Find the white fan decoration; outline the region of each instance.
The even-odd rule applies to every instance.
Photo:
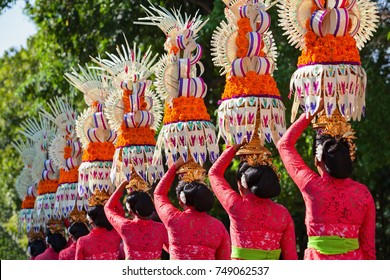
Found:
[[[95,67],[84,67],[79,66],[81,74],[74,71],[65,75],[69,82],[83,93],[85,101],[90,107],[86,109],[76,120],[76,134],[79,138],[85,153],[89,151],[89,149],[93,150],[92,146],[95,143],[109,143],[113,146],[117,138],[116,132],[110,127],[105,114],[105,103],[109,95],[113,89],[111,80],[108,74],[104,71]],[[112,193],[114,189],[110,179],[110,171],[112,167],[112,159],[108,160],[101,160],[97,159],[92,161],[84,160],[79,167],[78,194],[80,198],[86,198],[81,207],[88,208],[86,199],[97,191]]]
[[[283,1],[280,1],[277,5],[279,9],[280,25],[285,32],[283,35],[288,35],[288,41],[291,45],[296,47],[302,50],[305,44],[304,40],[304,36],[307,32],[306,27],[306,21],[310,18],[311,14],[311,7],[314,0],[287,0]]]
[[[155,141],[154,138],[148,139],[148,143],[132,143],[130,138],[139,133],[138,128],[149,128],[153,135],[155,130],[159,127],[162,120],[163,107],[160,100],[153,90],[149,88],[152,82],[148,79],[154,73],[154,64],[158,55],[153,56],[149,46],[144,55],[134,42],[132,50],[125,37],[126,45],[117,46],[117,54],[106,53],[110,59],[102,59],[100,58],[92,59],[111,75],[116,89],[110,94],[105,103],[106,107],[105,113],[111,127],[115,130],[118,135],[118,143],[123,143],[119,146],[117,145],[113,161],[113,167],[111,173],[111,179],[114,180],[124,175],[130,183],[133,168],[145,182],[153,183],[162,176],[163,172],[162,161],[157,162],[153,162],[154,146],[150,144]],[[121,168],[117,169],[117,162],[121,164]],[[119,162],[119,158],[123,159]]]
[[[365,93],[367,80],[366,73],[358,60],[334,61],[329,56],[329,62],[322,62],[311,61],[306,65],[299,65],[299,69],[291,76],[290,91],[295,94],[291,117],[291,121],[295,120],[299,107],[303,108],[307,115],[313,115],[322,101],[324,102],[326,117],[330,118],[337,109],[347,121],[351,120],[360,120],[365,111]],[[320,0],[286,0],[279,3],[280,24],[285,31],[290,43],[298,47],[305,52],[312,52],[313,46],[305,46],[305,36],[308,27],[318,39],[330,35],[331,38],[341,38],[350,35],[356,40],[356,53],[364,46],[373,35],[379,21],[378,10],[376,4],[369,0],[333,1],[327,1],[323,4]],[[344,51],[340,48],[339,52]],[[308,21],[310,26],[307,26]]]
[[[84,99],[87,105],[91,106],[93,102],[98,102],[103,103],[107,97],[111,88],[110,81],[105,73],[100,71],[93,67],[89,67],[87,64],[84,68],[80,65],[78,65],[80,73],[76,70],[72,68],[72,73],[65,73],[64,77],[66,78],[68,82],[76,88],[80,90],[84,95]]]
[[[311,8],[313,3],[313,0],[287,0],[278,2],[280,21],[280,25],[285,31],[284,35],[288,35],[288,42],[302,50],[305,46],[304,37],[307,31],[306,26],[306,21],[312,17]],[[358,49],[362,49],[367,42],[373,35],[377,27],[377,23],[379,22],[378,9],[376,4],[369,0],[351,0],[348,7],[349,11],[349,17],[352,22],[351,34],[354,38],[356,40]],[[327,7],[328,10],[333,7]],[[322,7],[318,7],[320,10]],[[315,0],[314,2],[319,2]]]
[[[56,199],[54,207],[55,218],[69,218],[69,213],[73,210],[77,203],[82,203],[82,208],[88,203],[87,196],[79,197],[77,192],[78,182],[77,170],[81,162],[82,151],[81,144],[76,135],[76,123],[77,113],[68,102],[66,99],[64,100],[58,97],[55,97],[48,102],[50,112],[42,110],[41,114],[54,123],[58,128],[58,132],[51,143],[49,149],[49,154],[54,163],[61,171],[59,177],[59,185],[56,194]],[[67,154],[64,153],[68,150]]]
[[[32,168],[36,152],[33,142],[29,139],[23,140],[19,136],[16,141],[11,142],[15,149],[21,155],[24,166],[22,170],[15,180],[15,188],[19,198],[23,201],[22,208],[19,213],[18,226],[18,231],[22,232],[25,226],[28,233],[32,228],[32,223],[34,208],[33,203],[31,208],[24,204],[24,201],[34,201],[37,196],[37,186],[34,182],[32,175]]]
[[[231,71],[231,65],[234,59],[236,59],[236,54],[237,48],[236,44],[237,32],[237,25],[233,22],[228,22],[222,21],[221,23],[213,33],[212,35],[211,44],[212,60],[215,66],[221,67],[220,71],[220,75],[225,75]]]
[[[203,52],[201,46],[195,42],[202,27],[206,24],[207,20],[203,21],[198,13],[193,16],[186,14],[182,15],[180,10],[174,9],[170,11],[162,7],[156,7],[151,4],[149,8],[142,6],[148,16],[140,19],[137,23],[158,26],[165,34],[167,38],[163,48],[168,52],[160,60],[156,68],[156,83],[157,91],[165,102],[166,110],[178,110],[174,105],[174,101],[180,98],[193,97],[197,100],[203,99],[207,92],[207,86],[201,77],[204,71],[203,65],[200,61]],[[207,159],[207,153],[212,163],[216,160],[219,154],[219,150],[215,133],[215,126],[209,121],[204,119],[183,121],[179,118],[164,122],[157,141],[154,161],[159,163],[162,150],[164,148],[166,157],[175,161],[181,156],[186,161],[191,156],[198,164],[202,165]]]
[[[21,125],[22,129],[21,133],[25,136],[33,141],[36,150],[36,154],[32,168],[32,175],[33,183],[38,184],[38,194],[35,201],[34,210],[28,211],[27,216],[28,222],[33,223],[33,227],[36,232],[41,229],[45,230],[48,222],[55,217],[54,209],[55,199],[55,192],[52,192],[52,189],[48,190],[39,187],[41,185],[49,184],[54,185],[58,184],[59,169],[54,164],[52,159],[50,159],[48,151],[50,142],[52,141],[56,133],[56,128],[51,124],[50,124],[48,119],[40,115],[38,121],[35,119],[28,119]]]
[[[222,136],[226,143],[230,145],[250,141],[255,135],[259,136],[261,146],[266,141],[276,143],[285,131],[284,106],[279,93],[271,94],[264,92],[253,92],[243,93],[244,88],[238,88],[236,84],[232,84],[231,77],[238,81],[245,87],[251,85],[246,85],[245,79],[250,74],[258,79],[263,75],[269,75],[271,80],[273,72],[276,68],[277,50],[272,33],[269,29],[272,20],[266,11],[279,1],[266,1],[248,0],[244,1],[234,0],[232,1],[222,1],[226,4],[225,15],[228,22],[222,21],[219,27],[213,33],[211,42],[212,48],[211,53],[213,57],[214,65],[222,68],[220,71],[221,75],[227,74],[227,87],[236,88],[237,92],[234,92],[227,97],[222,96],[218,110],[219,130],[219,136]],[[239,36],[245,36],[249,45],[245,56],[239,55],[237,41]],[[250,28],[246,28],[243,34],[240,25],[247,22]]]
[[[357,16],[357,20],[360,23],[356,23],[359,27],[357,32],[354,37],[357,43],[358,50],[361,50],[365,45],[372,37],[376,30],[378,26],[379,20],[379,13],[377,5],[375,2],[368,0],[357,0],[356,5],[352,8],[352,12]]]
[[[35,158],[36,152],[35,145],[33,141],[29,139],[23,140],[19,135],[18,137],[15,141],[11,142],[11,143],[17,152],[21,155],[23,164],[24,164],[24,167],[29,168],[31,169]]]

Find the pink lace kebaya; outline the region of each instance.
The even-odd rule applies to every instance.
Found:
[[[97,227],[92,229],[88,235],[80,237],[77,242],[76,249],[76,260],[117,260],[119,255],[119,247],[121,239],[119,235],[114,228],[110,232],[105,228],[101,227]]]
[[[210,182],[214,192],[223,207],[228,213],[230,220],[230,230],[232,245],[239,248],[267,250],[268,251],[281,249],[282,259],[293,260],[297,259],[294,225],[292,218],[287,209],[281,205],[274,202],[270,199],[261,198],[251,193],[242,196],[232,189],[224,178],[225,171],[233,159],[236,152],[234,147],[228,147],[221,155],[211,168],[209,174]]]
[[[358,249],[339,254],[322,254],[314,248],[310,248],[306,249],[304,259],[338,260],[345,259],[345,260],[362,259],[370,260],[376,259],[375,252],[375,208],[374,201],[367,187],[349,178],[343,179],[335,179],[324,171],[322,177],[308,167],[294,147],[299,137],[308,126],[312,120],[307,118],[303,113],[298,120],[294,123],[291,126],[280,140],[277,145],[280,155],[288,172],[298,187],[302,194],[306,208],[306,213],[305,222],[307,229],[307,233],[309,237],[333,236],[350,239],[358,239]]]
[[[188,260],[192,259],[197,260],[223,260],[230,259],[230,238],[228,233],[222,222],[204,212],[200,212],[191,207],[187,207],[183,212],[173,206],[168,197],[168,192],[174,180],[177,166],[173,165],[163,177],[156,188],[154,194],[154,199],[157,213],[168,230],[170,255],[171,259],[182,260]]]
[[[120,235],[124,243],[124,250],[126,259],[137,260],[151,260],[160,259],[163,247],[168,251],[168,235],[164,225],[161,223],[156,222],[150,219],[143,219],[136,216],[133,220],[125,218],[121,211],[123,211],[123,207],[119,200],[122,195],[125,184],[122,184],[120,188],[118,188],[110,198],[105,206],[105,211],[107,218]]]

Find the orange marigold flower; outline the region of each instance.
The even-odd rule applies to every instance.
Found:
[[[175,122],[184,121],[199,120],[210,121],[210,117],[205,106],[203,98],[188,97],[180,96],[182,97],[175,98],[171,101],[172,106],[166,102],[165,107],[163,123],[166,124]]]
[[[64,169],[60,168],[59,183],[57,184],[72,183],[77,183],[78,181],[78,166],[77,166],[67,171]]]
[[[249,71],[245,77],[229,76],[227,78],[224,92],[221,99],[227,99],[241,97],[246,95],[251,96],[261,95],[262,96],[266,95],[275,96],[280,96],[279,89],[278,91],[277,85],[273,77],[269,74],[263,75],[259,75],[253,71]]]
[[[92,142],[88,144],[88,148],[84,150],[82,158],[83,162],[102,161],[112,161],[115,150],[115,147],[113,143],[109,142]]]
[[[335,37],[334,35],[328,34],[323,37],[319,37],[310,29],[305,35],[305,49],[303,50],[301,55],[298,59],[298,66],[302,66],[310,64],[321,63],[338,63],[342,62],[349,63],[360,63],[360,55],[358,50],[356,46],[356,42],[353,37],[348,34],[344,36]]]
[[[33,209],[35,204],[35,198],[32,196],[26,196],[24,200],[23,199],[21,208],[24,209]]]
[[[131,90],[123,90],[122,98],[124,106],[124,113],[129,113],[130,111],[130,102],[129,95],[133,93],[132,92]]]
[[[57,191],[58,185],[59,180],[41,180],[38,184],[38,195],[43,195],[49,193],[54,193]]]
[[[156,145],[156,141],[154,137],[155,133],[155,131],[149,127],[128,128],[122,123],[121,129],[116,143],[116,147],[124,147],[134,145]]]
[[[178,52],[181,50],[176,46],[172,46],[169,51],[170,54],[174,53],[172,54],[176,55],[177,53]]]
[[[64,149],[64,159],[67,159],[71,157],[72,148],[70,146],[66,146]]]
[[[247,32],[252,32],[252,28],[250,24],[250,20],[247,18],[242,18],[237,21],[238,29],[238,35],[236,40],[236,44],[238,48],[236,52],[236,56],[239,58],[245,57],[247,54],[249,45],[249,41],[247,37]]]

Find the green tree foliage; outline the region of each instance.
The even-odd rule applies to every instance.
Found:
[[[12,7],[12,5],[17,1],[15,0],[1,0],[0,3],[0,15],[7,9],[11,7]]]
[[[62,75],[78,65],[92,62],[90,56],[105,56],[105,52],[115,52],[115,46],[124,43],[123,33],[130,42],[136,42],[144,49],[151,45],[154,52],[163,54],[164,34],[155,26],[134,25],[134,21],[145,15],[140,5],[148,6],[147,0],[74,0],[70,1],[54,0],[26,1],[26,13],[37,26],[38,32],[29,39],[26,48],[18,51],[13,49],[7,51],[0,61],[0,145],[1,152],[0,165],[0,223],[11,225],[21,204],[14,190],[15,179],[23,166],[19,156],[9,143],[17,134],[20,123],[27,118],[37,116],[37,111],[45,105],[45,101],[54,96],[69,96],[80,112],[86,107],[81,94],[71,87]],[[357,133],[358,156],[353,177],[369,187],[375,199],[377,207],[377,259],[390,259],[390,229],[388,223],[390,215],[389,203],[390,197],[390,180],[388,174],[390,163],[390,134],[387,128],[390,118],[386,108],[390,104],[389,85],[389,49],[388,45],[389,23],[389,5],[387,1],[379,0],[381,17],[380,26],[374,37],[361,52],[361,58],[368,77],[366,118],[361,121],[352,123]],[[194,0],[172,1],[152,0],[154,4],[169,8],[181,5],[182,11],[193,14],[198,11],[210,20],[200,34],[199,42],[205,51],[201,60],[205,66],[204,78],[209,88],[205,101],[215,123],[217,102],[222,93],[226,78],[219,76],[219,70],[213,66],[210,53],[210,41],[212,33],[224,16],[223,12],[224,6],[222,0]],[[280,27],[277,26],[278,17],[276,8],[272,8],[270,12],[273,20],[271,27],[278,50],[278,68],[274,74],[286,108],[286,118],[288,126],[292,101],[288,98],[290,77],[296,69],[297,58],[301,53],[289,45]],[[276,200],[287,207],[294,219],[300,258],[302,258],[307,239],[304,218],[305,207],[300,193],[286,172],[274,147],[270,145],[274,160],[280,171],[280,179],[284,190]],[[297,148],[309,165],[313,165],[312,149],[313,133],[308,129],[298,142]],[[225,212],[218,203],[212,213],[227,225],[229,221]],[[234,175],[238,162],[234,161],[225,177],[235,188]],[[0,13],[13,4],[13,0],[0,1]],[[6,232],[2,228],[0,239],[3,245]],[[16,226],[8,226],[7,231],[15,231]],[[175,200],[175,195],[171,191],[170,196]],[[13,258],[25,258],[16,254]]]

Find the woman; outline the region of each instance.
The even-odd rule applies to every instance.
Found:
[[[226,229],[222,223],[213,217],[209,216],[206,212],[212,208],[214,203],[214,198],[212,192],[203,184],[196,182],[180,182],[177,188],[177,193],[180,205],[184,208],[184,212],[179,210],[169,201],[168,192],[174,180],[176,171],[183,163],[182,159],[179,159],[176,164],[173,164],[161,180],[156,188],[154,192],[154,199],[157,213],[164,224],[168,231],[170,255],[171,259],[182,260],[196,259],[197,260],[230,259],[230,238]]]
[[[150,260],[161,259],[161,255],[163,247],[168,248],[168,237],[167,232],[163,224],[155,222],[150,218],[154,210],[154,206],[151,198],[147,193],[139,191],[134,191],[127,195],[126,202],[126,207],[130,213],[134,214],[134,219],[131,220],[124,217],[121,210],[123,209],[120,199],[128,182],[125,180],[110,198],[104,208],[106,214],[108,219],[120,235],[124,243],[123,245],[126,259],[137,260]]]
[[[35,260],[38,255],[43,253],[47,248],[45,241],[40,239],[37,239],[30,242],[29,240],[28,245],[28,252],[30,256],[30,260]]]
[[[85,223],[79,222],[74,222],[68,229],[70,235],[73,241],[70,246],[60,252],[59,256],[59,260],[75,260],[77,240],[81,237],[89,234],[89,230]]]
[[[294,147],[299,137],[308,126],[314,117],[307,118],[303,113],[298,120],[288,129],[277,145],[281,157],[288,172],[302,193],[306,208],[306,215],[305,222],[309,239],[308,246],[305,252],[304,259],[323,259],[327,260],[336,259],[344,259],[348,260],[357,259],[375,259],[375,207],[373,199],[367,187],[348,178],[352,172],[352,164],[348,144],[341,139],[339,141],[328,135],[317,136],[316,143],[316,155],[315,162],[320,175],[311,170],[305,163]]]
[[[119,256],[119,249],[121,238],[109,222],[104,212],[104,205],[97,205],[89,208],[87,215],[87,218],[93,229],[91,231],[88,235],[79,238],[76,245],[76,260],[116,260]]]
[[[236,178],[239,189],[239,194],[232,189],[224,178],[224,172],[233,159],[239,146],[234,146],[226,149],[214,164],[210,170],[209,175],[211,185],[214,192],[223,207],[228,213],[230,220],[230,230],[232,241],[232,259],[244,259],[248,260],[267,259],[279,259],[281,253],[282,259],[291,260],[297,259],[294,225],[293,221],[287,209],[269,199],[278,196],[280,192],[280,187],[277,175],[270,166],[264,165],[253,167],[246,162],[241,162],[237,171]]]
[[[46,237],[46,241],[48,245],[47,249],[41,254],[37,255],[35,259],[36,260],[58,260],[60,251],[64,249],[66,246],[67,242],[65,238],[62,234],[58,233],[51,234],[50,230],[47,230]]]

